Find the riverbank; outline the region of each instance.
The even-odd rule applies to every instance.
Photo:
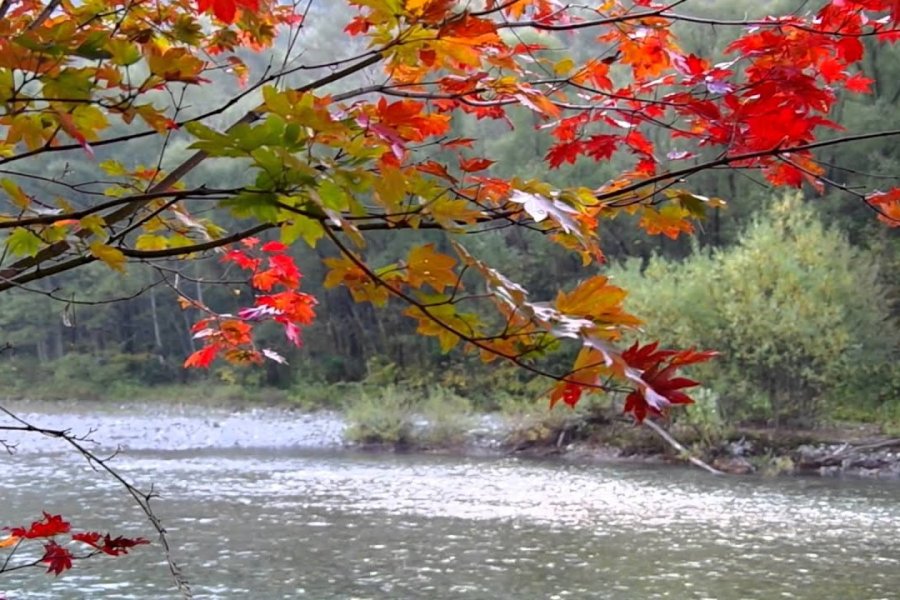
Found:
[[[691,456],[726,474],[776,476],[793,475],[844,476],[900,480],[900,437],[886,435],[873,424],[844,424],[806,430],[737,427],[717,432],[713,437],[701,435],[696,429],[676,424],[666,426],[684,448],[679,451],[648,427],[636,427],[618,416],[593,414],[590,418],[566,410],[527,410],[474,414],[440,396],[425,404],[426,414],[417,413],[401,403],[392,405],[377,398],[361,413],[345,406],[342,411],[308,411],[282,399],[223,394],[222,389],[202,395],[199,388],[177,394],[166,392],[153,398],[134,398],[128,401],[8,400],[3,405],[43,426],[85,432],[95,428],[93,417],[104,414],[104,429],[95,435],[104,447],[140,450],[166,449],[183,450],[210,447],[254,448],[259,447],[339,447],[374,452],[436,453],[469,456],[510,456],[580,463],[626,462],[685,465]],[[13,440],[28,447],[47,442],[40,437]]]
[[[816,431],[736,429],[725,438],[711,445],[695,445],[688,450],[691,456],[726,474],[743,475],[784,476],[788,475],[837,477],[842,476],[900,480],[900,439],[877,435],[861,435],[857,428],[848,426],[843,429]],[[683,453],[651,443],[642,448],[604,444],[601,434],[600,439],[572,443],[560,454],[569,460],[633,460],[680,464],[684,464],[688,457]],[[643,438],[647,432],[635,435]]]
[[[508,429],[498,449],[508,454],[580,462],[603,462],[618,461],[686,464],[693,458],[696,465],[702,463],[725,474],[744,475],[783,476],[787,475],[835,477],[840,476],[900,480],[900,437],[884,436],[876,426],[861,424],[846,424],[809,430],[748,428],[740,427],[724,432],[716,439],[696,439],[693,433],[677,426],[672,427],[672,436],[682,448],[675,446],[648,427],[635,427],[630,423],[613,419],[606,422],[593,424],[583,431],[561,429],[549,432],[542,438],[522,438],[522,432]]]

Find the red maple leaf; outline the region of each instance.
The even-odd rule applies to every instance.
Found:
[[[606,134],[599,134],[590,137],[585,144],[585,153],[596,161],[607,160],[613,155],[616,149],[618,138],[617,136]]]
[[[564,163],[574,164],[581,153],[583,148],[583,143],[580,141],[571,141],[573,142],[559,143],[551,147],[546,156],[546,159],[552,168],[557,168]]]
[[[143,538],[128,538],[121,536],[113,539],[108,533],[104,536],[97,532],[85,532],[72,535],[72,539],[89,545],[111,556],[117,556],[127,554],[130,549],[138,545],[149,544],[149,541]]]
[[[416,169],[421,172],[430,174],[442,178],[451,182],[452,183],[456,183],[457,179],[449,174],[446,166],[437,162],[432,160],[428,160],[416,165]]]
[[[281,242],[277,241],[269,241],[264,244],[260,249],[264,252],[271,253],[282,253],[287,251],[288,247]]]
[[[849,91],[857,93],[872,93],[871,85],[874,81],[873,79],[866,77],[860,73],[857,73],[847,78],[845,84],[845,88]]]
[[[382,97],[376,107],[381,124],[397,134],[404,140],[421,141],[430,136],[442,135],[449,130],[449,117],[445,115],[428,114],[424,111],[425,107],[423,103],[410,100],[402,100],[389,103]]]
[[[699,385],[697,381],[676,375],[680,367],[709,360],[715,356],[716,352],[698,351],[691,349],[679,351],[658,348],[658,341],[641,347],[637,342],[622,354],[622,359],[632,368],[640,371],[639,386],[626,396],[623,412],[632,414],[639,424],[649,415],[661,415],[665,409],[674,404],[690,404],[694,401],[681,390]]]
[[[191,354],[185,361],[183,366],[186,368],[190,367],[207,368],[212,364],[221,348],[218,344],[210,344]]]
[[[10,534],[15,537],[30,539],[48,537],[70,532],[70,524],[64,520],[60,515],[54,515],[44,512],[44,517],[42,520],[33,522],[29,529],[19,527],[10,529]]]
[[[577,384],[569,382],[571,383],[567,383],[563,391],[562,398],[563,402],[571,407],[575,407],[579,401],[582,395],[583,387]]]
[[[355,36],[366,33],[372,25],[372,23],[362,16],[357,16],[347,25],[344,27],[344,31],[350,35]]]
[[[460,169],[466,172],[474,172],[483,170],[494,164],[495,161],[483,158],[476,158],[478,157],[469,159],[460,158],[459,163]]]
[[[260,266],[260,259],[252,258],[242,251],[238,249],[232,249],[225,254],[222,259],[223,262],[233,262],[243,269],[254,271]]]
[[[211,11],[217,19],[225,23],[229,24],[233,22],[235,18],[238,5],[250,11],[257,11],[259,8],[258,0],[197,0],[199,12],[204,13]]]
[[[53,541],[50,541],[44,545],[45,552],[40,561],[48,564],[47,573],[53,573],[57,576],[72,567],[72,555],[69,550]]]

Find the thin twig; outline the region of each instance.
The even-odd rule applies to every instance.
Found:
[[[166,531],[161,522],[151,507],[151,501],[156,495],[152,489],[148,492],[143,492],[125,478],[115,469],[108,464],[108,459],[101,458],[84,445],[86,438],[72,435],[69,431],[44,428],[33,425],[1,405],[0,413],[6,414],[12,420],[20,424],[19,431],[30,432],[65,441],[86,459],[88,464],[105,472],[123,486],[147,518],[151,525],[158,534],[159,538],[169,570],[182,597],[186,600],[191,600],[193,596],[188,582],[180,568],[173,559],[171,548]],[[2,429],[9,430],[14,428],[4,427]]]

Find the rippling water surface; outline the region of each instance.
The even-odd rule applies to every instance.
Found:
[[[531,461],[350,453],[337,448],[334,419],[301,421],[277,414],[143,414],[138,418],[124,414],[71,415],[67,425],[99,427],[93,437],[121,442],[122,427],[130,428],[132,447],[114,460],[120,471],[146,486],[153,482],[162,495],[156,509],[167,525],[175,552],[198,598],[429,598],[526,599],[530,598],[691,599],[900,599],[900,487],[895,483],[809,479],[714,478],[697,471],[658,467],[575,465]],[[116,485],[52,442],[40,445],[27,442],[16,456],[0,458],[0,524],[30,523],[42,509],[67,515],[78,526],[151,536],[140,515]],[[57,580],[34,570],[0,577],[0,590],[16,598],[159,598],[176,597],[157,544],[124,558],[90,560]]]

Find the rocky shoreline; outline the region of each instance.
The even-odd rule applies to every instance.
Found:
[[[673,464],[689,464],[731,475],[798,476],[853,477],[900,480],[900,438],[881,435],[877,429],[864,426],[852,426],[806,430],[772,429],[737,429],[716,440],[697,439],[690,431],[675,431],[673,436],[647,427],[635,427],[614,422],[592,425],[590,431],[579,436],[577,432],[556,429],[541,437],[525,436],[524,440],[508,435],[495,443],[494,447],[505,454],[542,458],[557,458],[570,461],[605,462],[649,462]]]
[[[694,458],[725,474],[733,475],[808,476],[839,477],[844,476],[866,478],[900,480],[900,438],[881,438],[857,442],[838,441],[807,441],[798,444],[782,441],[775,444],[743,436],[691,454]],[[561,448],[542,448],[536,447],[511,451],[516,454],[546,457],[557,455],[568,460],[585,461],[631,461],[685,464],[689,457],[671,449],[637,449],[626,446],[610,445],[595,441],[573,443]],[[778,440],[779,434],[777,430],[768,432],[770,437]]]

